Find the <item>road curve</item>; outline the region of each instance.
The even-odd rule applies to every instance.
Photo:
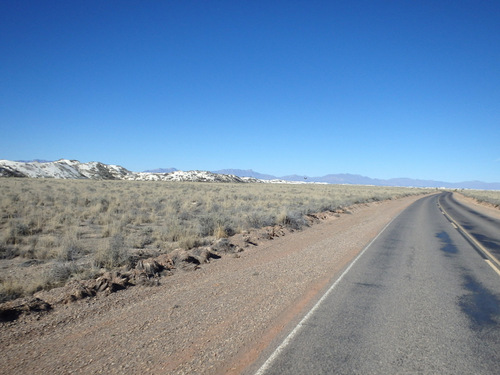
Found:
[[[453,200],[449,192],[422,198],[410,206],[391,222],[335,282],[325,295],[284,341],[269,349],[248,373],[258,374],[432,374],[497,374],[500,362],[500,276],[476,249],[443,214],[438,203],[466,228],[480,237],[484,245],[499,243],[500,230],[495,232],[496,222],[477,214]]]
[[[485,258],[490,260],[497,269],[500,269],[500,220],[480,213],[461,203],[454,199],[453,194],[448,192],[441,195],[438,200],[441,209],[445,214],[458,228],[467,238],[472,240],[472,243]]]

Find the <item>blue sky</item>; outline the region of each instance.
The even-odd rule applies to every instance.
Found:
[[[36,158],[50,160],[63,158],[118,164],[134,171],[163,167],[210,170],[241,168],[277,175],[299,174],[319,176],[331,173],[354,173],[376,178],[407,177],[455,182],[469,180],[500,182],[500,2],[475,0],[290,1],[34,1],[8,0],[0,2],[0,158],[12,160]]]

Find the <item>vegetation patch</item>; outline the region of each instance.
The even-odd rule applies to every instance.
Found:
[[[200,248],[208,249],[215,244],[222,250],[230,237],[250,230],[269,227],[269,237],[275,236],[282,230],[277,227],[299,230],[310,223],[315,213],[340,210],[353,204],[385,200],[429,192],[424,189],[366,186],[305,184],[300,185],[282,184],[251,184],[144,181],[67,180],[15,178],[0,178],[0,303],[20,297],[29,297],[34,293],[88,278],[95,278],[108,272],[119,270],[128,272],[136,268],[140,260],[157,258],[166,255],[176,268],[175,262],[187,262],[193,267],[218,256],[217,251],[201,252]],[[135,277],[126,278],[135,284]],[[171,266],[162,269],[170,272]]]
[[[480,202],[488,203],[500,209],[500,191],[475,190],[460,190],[460,193],[464,195],[475,199]]]

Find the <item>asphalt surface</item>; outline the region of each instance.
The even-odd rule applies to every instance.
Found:
[[[485,260],[481,254],[445,217],[438,206],[438,201],[459,222],[480,237],[493,251],[500,242],[500,227],[497,221],[477,214],[453,200],[449,192],[421,198],[400,214],[364,251],[335,283],[324,298],[287,338],[268,350],[251,371],[259,374],[500,374],[500,276]]]
[[[496,259],[500,259],[500,220],[482,214],[477,212],[455,200],[452,193],[443,193],[439,199],[439,203],[448,214],[462,227],[493,255]]]

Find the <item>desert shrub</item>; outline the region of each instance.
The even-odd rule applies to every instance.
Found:
[[[355,202],[366,202],[423,193],[424,189],[417,189],[338,185],[236,184],[75,180],[0,178],[0,258],[22,256],[57,264],[62,268],[68,268],[72,262],[80,264],[94,264],[95,268],[89,267],[74,271],[71,277],[84,277],[85,271],[94,274],[99,267],[112,268],[127,264],[129,255],[148,254],[160,249],[167,251],[180,247],[188,249],[230,236],[242,230],[267,226],[279,223],[297,229],[301,228],[307,223],[303,215],[345,207]],[[65,277],[52,277],[50,272],[35,278],[21,288],[24,292],[51,285]],[[7,289],[15,291],[20,288],[11,283]]]
[[[21,283],[17,281],[10,279],[0,280],[0,303],[1,303],[21,297],[24,295],[24,289]]]
[[[155,240],[153,237],[153,230],[151,227],[147,227],[142,230],[135,238],[133,242],[133,246],[134,248],[143,249],[148,245],[152,244]]]
[[[23,239],[30,234],[29,226],[22,222],[18,221],[14,221],[10,223],[10,227],[7,231],[6,235],[4,235],[3,241],[8,244],[14,245],[23,243]]]
[[[125,226],[126,228],[126,223],[124,222],[122,217],[121,216],[119,220],[114,219],[109,221],[111,222],[107,224],[103,226],[102,227],[101,235],[104,239],[105,238],[116,235],[121,234],[123,235],[126,231]]]
[[[155,229],[152,235],[156,241],[163,242],[170,242],[171,235],[170,234],[167,227],[165,226],[161,226],[163,227],[157,228]]]
[[[125,246],[124,238],[120,235],[116,235],[108,239],[107,243],[103,246],[101,246],[95,251],[94,256],[94,262],[95,266],[110,269],[121,266],[128,263],[130,257],[128,249]]]
[[[30,230],[29,225],[19,222],[17,223],[14,224],[16,225],[12,228],[12,232],[14,236],[27,236],[30,234]]]
[[[35,248],[28,246],[20,246],[19,249],[19,256],[22,257],[29,259],[35,259],[36,255],[36,253]]]
[[[71,261],[65,262],[57,261],[59,262],[55,262],[49,270],[47,276],[47,284],[59,285],[63,284],[74,274],[78,273],[79,269],[75,263]]]
[[[67,236],[62,239],[60,246],[55,249],[54,257],[59,260],[64,261],[72,261],[76,260],[84,253],[84,249],[82,245],[79,240],[78,240],[72,236]]]
[[[72,278],[76,280],[86,280],[90,279],[95,278],[102,274],[102,273],[101,269],[97,267],[93,264],[90,264],[85,267],[81,267],[77,268],[76,272],[72,275]]]
[[[75,218],[73,214],[68,212],[61,212],[53,216],[53,221],[56,227],[66,226],[66,227],[74,225],[75,221]],[[60,209],[63,210],[63,208]]]
[[[308,224],[307,223],[307,222],[304,215],[302,213],[295,211],[284,211],[279,215],[277,219],[277,223],[293,229],[300,229]]]
[[[205,245],[209,242],[208,241],[197,236],[187,236],[179,240],[178,244],[180,248],[187,250],[197,247]]]
[[[199,235],[202,237],[215,236],[216,232],[219,234],[225,233],[225,236],[229,236],[234,234],[235,232],[233,228],[234,227],[232,221],[229,217],[225,216],[217,215],[213,213],[203,215],[198,218],[199,230]]]
[[[41,236],[38,238],[37,245],[40,246],[42,248],[51,248],[55,247],[58,242],[58,238],[53,235],[48,234],[46,235]]]
[[[461,190],[460,193],[467,196],[474,198],[479,201],[489,203],[494,205],[495,206],[500,207],[500,191],[496,191],[474,190]]]
[[[145,224],[153,223],[154,219],[150,213],[145,212],[141,212],[136,215],[134,220],[134,224],[140,226],[138,225]]]
[[[50,270],[49,272],[36,273],[28,278],[16,279],[8,278],[4,280],[0,280],[0,303],[3,302],[21,297],[31,295],[34,293],[43,289],[48,289],[61,284],[55,284],[51,282]]]
[[[180,220],[187,221],[191,220],[194,216],[195,217],[194,213],[193,213],[188,210],[180,210],[177,216]]]
[[[224,226],[219,224],[214,231],[213,235],[215,238],[216,239],[227,238],[229,237],[231,232],[228,231]]]
[[[244,218],[243,226],[247,228],[253,228],[257,229],[262,227],[274,225],[276,221],[276,218],[270,215],[259,212],[252,212],[247,214]]]
[[[110,203],[109,204],[109,200],[102,198],[98,204],[97,205],[97,211],[100,213],[105,213],[108,211]]]
[[[111,233],[111,227],[112,226],[108,225],[102,228],[101,236],[104,238],[110,237]]]
[[[20,254],[19,248],[16,247],[11,245],[1,244],[0,245],[0,259],[10,259],[14,258]]]
[[[179,221],[175,220],[169,220],[165,225],[165,230],[163,233],[164,238],[168,241],[173,242],[177,242],[184,237],[191,235],[194,235],[194,233],[190,233],[189,227],[186,225],[182,225]]]

